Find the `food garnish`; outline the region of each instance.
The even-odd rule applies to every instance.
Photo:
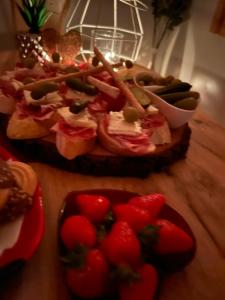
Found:
[[[116,72],[115,73],[112,67],[104,57],[100,51],[95,47],[94,50],[95,54],[102,63],[105,68],[113,78],[115,83],[116,84],[127,99],[129,102],[131,106],[135,107],[140,115],[144,115],[145,111],[141,105],[139,103],[128,87],[124,82],[120,80]]]
[[[166,86],[155,91],[154,93],[160,96],[161,95],[170,93],[181,92],[186,92],[190,90],[192,86],[189,83],[185,82],[180,82],[176,83],[173,83]]]
[[[70,111],[71,112],[75,114],[76,114],[82,111],[87,105],[88,101],[82,100],[78,100],[80,101],[76,101],[70,105],[69,109]]]
[[[190,98],[185,98],[175,102],[174,104],[173,102],[173,105],[179,108],[187,110],[193,110],[197,107],[198,103],[197,99],[193,97],[188,97]]]
[[[125,60],[125,64],[126,68],[128,68],[129,69],[133,67],[133,62],[130,60]]]
[[[127,122],[132,123],[138,120],[139,118],[137,110],[133,107],[129,106],[125,108],[124,107],[123,114],[124,118]]]
[[[88,84],[87,83],[82,81],[78,78],[68,78],[67,80],[66,78],[66,83],[70,88],[78,91],[83,92],[89,95],[94,95],[98,92],[97,91],[95,87],[95,86]]]
[[[38,85],[45,83],[52,82],[60,82],[64,81],[69,78],[82,78],[82,77],[94,74],[99,73],[105,70],[105,67],[103,66],[99,66],[97,67],[90,68],[87,70],[81,71],[79,72],[75,71],[74,73],[64,74],[66,75],[61,75],[54,77],[44,79],[40,79],[40,80],[30,84],[25,85],[20,88],[20,90],[25,90],[23,89],[30,90],[31,90]],[[113,63],[112,68],[117,68],[121,67],[122,63],[120,61],[119,63],[114,64]]]
[[[60,61],[60,54],[58,52],[54,52],[52,55],[52,59],[54,63],[59,63]]]
[[[52,82],[49,82],[38,86],[31,91],[31,96],[34,100],[38,100],[45,96],[47,94],[58,90],[58,85],[56,83]]]

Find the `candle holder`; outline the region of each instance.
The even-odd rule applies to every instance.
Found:
[[[80,33],[76,30],[70,30],[65,34],[60,37],[60,41],[58,45],[58,51],[60,54],[62,58],[62,63],[67,64],[69,65],[74,63],[75,61],[75,59],[80,52],[81,42],[81,38]]]
[[[123,47],[124,35],[120,32],[118,32],[113,30],[97,29],[98,30],[93,30],[91,31],[92,35],[91,44],[91,49],[93,49],[95,45],[103,54],[106,58],[108,60],[113,63],[114,62],[118,61],[118,60],[121,56],[122,49]]]
[[[146,10],[149,8],[140,0],[109,0],[105,1],[87,0],[78,1],[74,4],[74,8],[72,9],[72,13],[66,26],[66,31],[73,29],[79,30],[82,39],[81,54],[83,60],[87,61],[92,54],[93,56],[93,46],[97,46],[110,61],[115,61],[118,57],[135,61],[137,60],[142,44],[143,36],[144,34],[141,17],[141,12]]]

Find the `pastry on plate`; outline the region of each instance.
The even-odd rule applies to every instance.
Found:
[[[9,222],[14,220],[26,212],[32,204],[33,199],[32,198],[33,195],[37,186],[37,179],[35,174],[33,170],[27,165],[22,163],[16,162],[10,162],[8,163],[0,159],[0,224]]]

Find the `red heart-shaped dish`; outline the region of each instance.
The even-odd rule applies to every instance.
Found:
[[[24,263],[30,259],[39,245],[43,236],[44,230],[44,215],[42,199],[42,195],[40,185],[38,184],[34,193],[32,205],[29,209],[24,215],[21,228],[19,233],[19,237],[13,247],[8,249],[4,250],[0,258],[0,278],[6,276],[6,274],[11,274],[17,269],[24,265]],[[11,160],[16,161],[18,160],[14,157],[2,147],[0,147],[0,158],[6,161]]]
[[[155,267],[159,275],[160,281],[171,272],[179,271],[186,266],[191,262],[195,254],[196,250],[196,241],[193,233],[191,229],[183,217],[175,210],[168,205],[164,204],[157,218],[167,220],[174,224],[187,234],[192,240],[192,246],[187,250],[179,252],[166,254],[162,254],[156,253],[152,255],[150,261],[146,261],[144,258],[145,263],[149,263]],[[78,216],[78,208],[76,200],[78,195],[86,194],[91,195],[100,195],[107,198],[111,203],[113,208],[118,204],[123,204],[128,202],[132,198],[139,196],[141,196],[137,194],[132,192],[122,190],[104,189],[100,189],[96,190],[92,190],[74,191],[68,194],[63,204],[62,208],[60,212],[59,221],[58,233],[59,239],[59,249],[60,257],[65,257],[68,252],[68,247],[65,247],[65,242],[62,241],[62,227],[65,222],[69,217],[74,216]],[[113,299],[119,299],[118,295],[116,292],[115,294],[102,297],[96,299],[112,299],[110,298],[112,295]],[[104,250],[97,243],[97,249],[99,246],[102,252]],[[76,299],[83,299],[78,297],[78,298],[76,294]],[[66,275],[66,269],[65,270]]]

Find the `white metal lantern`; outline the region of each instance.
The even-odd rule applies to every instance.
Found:
[[[146,10],[149,8],[142,1],[138,0],[75,0],[71,15],[66,26],[66,31],[74,29],[78,30],[80,32],[82,39],[81,55],[85,61],[93,54],[93,45],[99,48],[108,60],[113,61],[119,58],[129,59],[133,61],[137,60],[141,48],[144,32],[141,19],[141,12]]]

